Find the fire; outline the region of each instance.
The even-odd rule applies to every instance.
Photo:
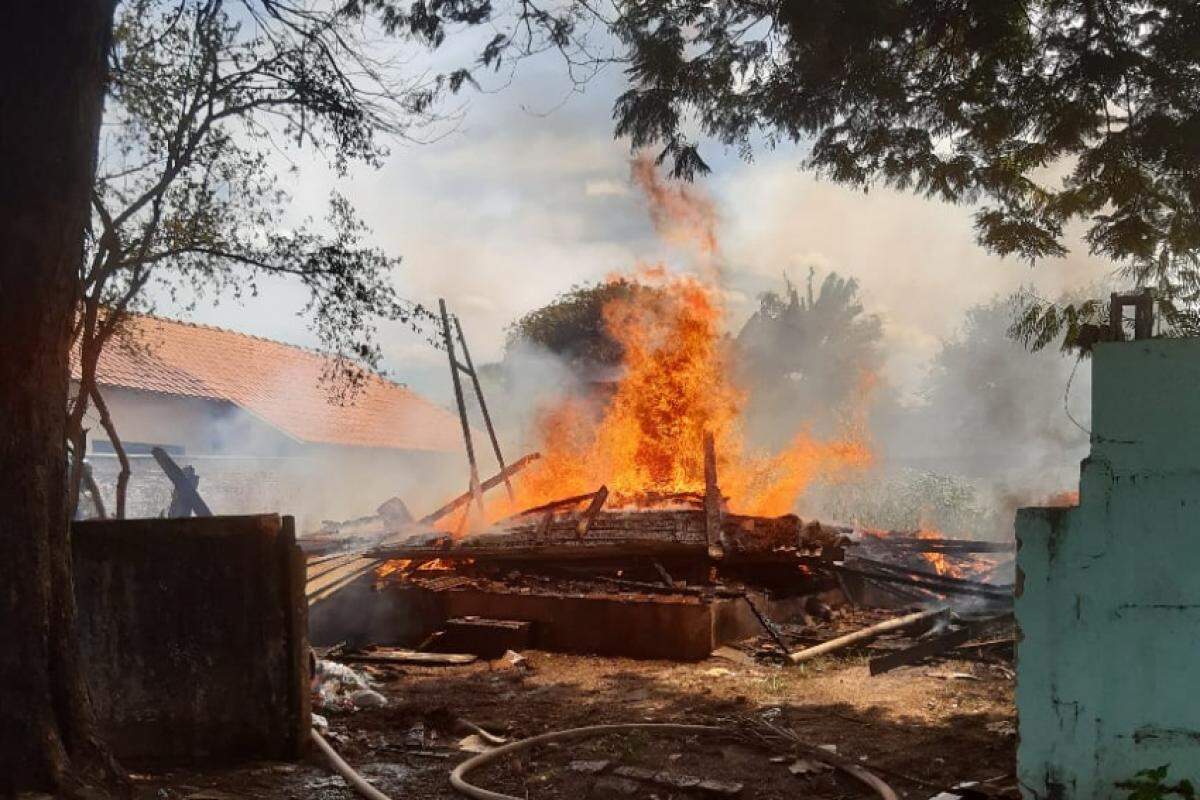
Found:
[[[932,552],[925,552],[920,555],[931,565],[938,575],[953,577],[963,577],[963,572],[949,562],[945,554]],[[922,528],[916,532],[916,538],[940,540],[946,538],[942,533],[936,530]]]
[[[515,508],[523,508],[608,486],[611,506],[642,505],[649,495],[705,491],[703,437],[706,430],[714,435],[719,483],[734,512],[762,515],[785,514],[816,475],[834,476],[868,465],[872,457],[858,418],[848,419],[843,437],[825,441],[803,430],[777,454],[751,453],[741,436],[741,417],[747,394],[731,381],[729,341],[724,335],[724,314],[715,289],[691,276],[670,276],[662,266],[642,271],[637,279],[662,291],[637,295],[637,300],[613,301],[604,311],[605,325],[624,351],[624,372],[609,400],[598,409],[589,401],[570,397],[542,411],[538,427],[542,457],[521,479]],[[512,507],[504,503],[500,515]]]
[[[1078,490],[1067,490],[1050,495],[1044,501],[1042,505],[1049,507],[1074,507],[1079,505],[1080,501],[1080,494]]]
[[[504,497],[492,501],[486,516],[491,522],[519,510],[608,486],[607,507],[651,505],[656,495],[705,492],[703,436],[709,431],[714,437],[719,485],[732,511],[758,515],[786,514],[815,477],[834,478],[869,465],[873,456],[866,440],[863,413],[848,408],[842,433],[828,440],[803,429],[776,453],[753,452],[743,440],[741,416],[746,405],[747,392],[733,382],[725,313],[718,284],[720,252],[714,203],[694,186],[666,184],[647,158],[633,163],[633,180],[645,193],[654,226],[664,240],[689,252],[693,274],[672,273],[665,265],[641,266],[630,278],[655,290],[612,301],[602,310],[606,330],[623,350],[621,377],[607,398],[569,396],[539,411],[533,444],[543,457],[519,476],[513,502]],[[873,381],[867,376],[863,382],[864,405]]]

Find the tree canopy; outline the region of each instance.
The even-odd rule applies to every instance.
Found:
[[[508,326],[506,348],[510,352],[522,343],[536,345],[564,359],[571,368],[583,374],[614,367],[620,364],[623,356],[621,345],[610,335],[603,313],[604,307],[612,301],[636,299],[640,296],[657,294],[660,290],[623,277],[616,280],[591,285],[575,286],[546,305],[529,312]]]
[[[701,150],[707,138],[751,158],[756,148],[794,142],[806,149],[802,164],[822,176],[864,190],[879,184],[973,207],[977,240],[987,251],[1033,261],[1065,255],[1078,234],[1091,254],[1114,261],[1122,288],[1153,286],[1174,329],[1197,330],[1200,283],[1200,6],[1191,0],[988,0],[879,0],[731,0],[719,4],[686,0],[614,0],[600,4],[579,0],[546,7],[521,0],[479,57],[484,67],[550,48],[562,52],[574,76],[613,62],[623,65],[630,85],[614,106],[615,130],[636,148],[655,147],[677,176],[689,177],[709,171]],[[491,0],[441,0],[389,18],[414,30],[438,31],[440,17],[504,16]],[[1032,344],[1074,331],[1071,319],[1097,317],[1101,305],[1068,308],[1035,302],[1026,309]],[[596,36],[597,26],[614,35],[615,44]],[[392,0],[362,0],[363,4],[393,6]]]
[[[874,375],[881,363],[882,324],[878,316],[864,312],[856,280],[830,272],[822,280],[818,289],[813,288],[815,271],[810,271],[804,295],[786,278],[783,292],[770,291],[760,295],[760,309],[744,324],[735,341],[736,363],[742,385],[749,389],[749,417],[752,432],[763,438],[777,437],[780,430],[792,429],[803,423],[837,423],[839,414],[844,414],[853,394],[862,387],[865,375]]]

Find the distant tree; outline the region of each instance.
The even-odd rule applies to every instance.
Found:
[[[383,138],[404,133],[432,119],[428,109],[435,87],[403,81],[387,64],[369,59],[354,16],[312,11],[290,17],[287,25],[270,28],[236,21],[222,3],[205,0],[126,0],[117,15],[110,61],[111,79],[92,204],[92,225],[79,271],[80,313],[74,330],[81,377],[71,404],[69,428],[74,454],[70,486],[72,509],[77,502],[83,467],[85,413],[93,405],[122,465],[116,486],[115,515],[123,518],[130,466],[96,380],[97,365],[105,347],[149,347],[122,334],[127,313],[148,309],[147,290],[155,285],[169,292],[256,294],[260,278],[278,276],[299,282],[309,290],[308,311],[324,348],[334,355],[328,386],[348,400],[367,366],[376,366],[380,355],[374,336],[376,319],[406,319],[423,311],[398,301],[388,277],[400,260],[364,243],[367,231],[346,199],[333,195],[325,225],[288,220],[290,201],[270,157],[301,145],[320,153],[340,173],[354,161],[377,166],[386,152]]]
[[[1087,434],[1071,421],[1065,408],[1067,389],[1073,373],[1074,361],[1052,351],[1030,355],[1007,335],[1016,302],[1015,298],[999,298],[968,309],[961,332],[945,340],[932,360],[924,391],[925,406],[919,413],[924,419],[914,425],[932,452],[938,452],[953,469],[978,475],[998,476],[1024,471],[1035,480],[1041,478],[1040,461],[1048,456],[1056,464],[1062,464],[1064,450],[1087,443]],[[1048,493],[1057,487],[1040,487]]]
[[[532,344],[560,357],[582,375],[619,365],[623,356],[621,345],[610,335],[603,314],[605,306],[614,301],[630,301],[646,295],[657,295],[661,290],[624,278],[612,281],[575,287],[561,294],[548,304],[526,314],[507,327],[506,350],[510,353],[521,344]]]
[[[749,418],[752,432],[759,437],[777,435],[781,425],[792,427],[805,422],[834,422],[845,410],[854,393],[861,388],[865,374],[875,374],[881,363],[882,326],[879,317],[864,312],[856,280],[829,273],[814,292],[814,271],[810,270],[804,295],[785,277],[784,292],[769,291],[760,296],[760,309],[744,324],[735,341],[737,366],[742,385],[749,389]]]

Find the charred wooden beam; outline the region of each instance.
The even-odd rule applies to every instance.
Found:
[[[927,589],[940,594],[956,594],[977,596],[1001,602],[1010,602],[1013,596],[1011,587],[1003,588],[939,577],[938,579],[913,577],[876,570],[866,570],[832,563],[834,569],[853,575],[858,575],[871,580]]]
[[[973,630],[969,628],[961,628],[908,648],[871,659],[869,663],[869,671],[872,676],[881,674],[901,666],[909,665],[950,650],[968,641],[973,635]]]
[[[871,569],[904,576],[914,576],[918,578],[939,583],[970,588],[991,588],[999,591],[1004,590],[1011,591],[1012,586],[1002,585],[993,585],[982,582],[955,577],[921,569],[855,556],[850,562],[852,566],[864,565]]]
[[[593,492],[560,499],[536,506],[530,507],[511,515],[497,524],[502,525],[508,522],[515,521],[525,516],[544,512],[560,510],[593,499],[597,493]]]
[[[576,531],[577,536],[581,538],[587,534],[590,524],[608,497],[608,488],[603,484],[594,494],[591,501],[577,522]]]
[[[188,513],[193,513],[197,516],[212,516],[212,512],[196,490],[196,485],[193,481],[194,473],[190,476],[160,447],[152,448],[151,453],[160,467],[173,484],[175,492],[180,500],[180,505],[176,510],[181,511],[185,517]],[[175,507],[174,499],[171,506]]]
[[[870,536],[854,544],[870,549],[878,547],[892,549],[902,549],[918,552],[953,554],[1001,553],[1015,552],[1015,542],[995,542],[955,539],[944,539],[922,538],[906,534],[890,534],[885,536]]]

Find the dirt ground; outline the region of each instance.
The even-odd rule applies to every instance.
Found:
[[[395,798],[458,798],[447,780],[451,768],[471,755],[456,746],[468,732],[455,726],[461,717],[499,734],[518,739],[575,726],[616,722],[679,722],[721,725],[756,717],[793,730],[809,745],[836,746],[837,753],[857,760],[906,798],[928,798],[962,781],[979,781],[990,796],[1013,797],[1015,738],[1012,682],[1002,668],[975,661],[944,661],[870,677],[864,656],[822,659],[800,666],[751,665],[719,659],[687,664],[526,652],[527,669],[500,661],[450,667],[381,667],[367,670],[388,701],[387,707],[350,711],[325,711],[334,747],[380,789]],[[542,748],[472,773],[472,783],[529,800],[578,800],[585,797],[673,800],[706,795],[652,784],[616,780],[610,775],[617,766],[628,766],[741,784],[741,798],[874,798],[873,792],[838,771],[793,776],[788,759],[741,741],[635,733]],[[230,800],[237,798],[307,798],[347,800],[355,794],[313,754],[305,763],[255,765],[202,773],[181,771],[134,776],[136,798],[148,800]],[[570,766],[577,761],[610,761],[603,775],[585,774]]]

